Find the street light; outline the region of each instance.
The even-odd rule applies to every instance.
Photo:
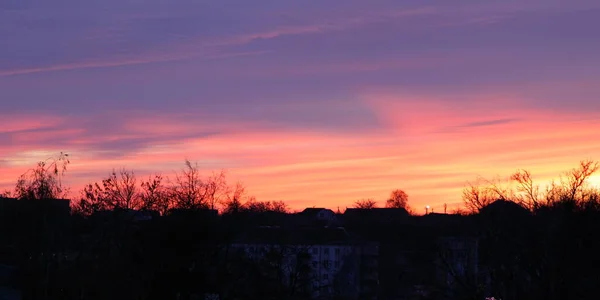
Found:
[[[428,205],[424,208],[426,208],[426,213],[427,215],[430,207],[429,205]]]

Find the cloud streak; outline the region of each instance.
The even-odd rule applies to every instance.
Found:
[[[175,61],[197,57],[202,57],[206,59],[219,59],[233,57],[264,54],[270,52],[269,50],[249,51],[236,52],[235,50],[223,53],[216,48],[239,46],[262,40],[267,40],[287,36],[321,33],[342,30],[347,30],[357,26],[363,26],[373,23],[380,22],[391,17],[395,18],[412,16],[431,13],[430,9],[416,9],[376,15],[368,18],[355,18],[349,19],[345,18],[316,25],[289,26],[267,31],[262,31],[238,35],[223,38],[203,39],[199,37],[177,40],[170,50],[152,54],[145,53],[135,58],[116,58],[104,61],[86,61],[46,66],[0,70],[0,77],[46,72],[62,71],[91,68],[103,68]]]
[[[460,203],[459,193],[466,181],[481,176],[507,175],[518,168],[529,168],[536,174],[544,174],[537,178],[543,182],[561,170],[567,169],[586,155],[600,150],[600,146],[592,142],[599,137],[600,121],[573,122],[565,119],[547,122],[554,117],[551,112],[525,110],[521,113],[531,117],[516,123],[517,117],[462,123],[468,132],[433,132],[415,135],[409,131],[395,131],[395,122],[378,131],[357,136],[271,129],[260,123],[253,125],[250,131],[225,123],[213,123],[211,127],[230,128],[214,134],[203,134],[196,131],[203,125],[178,121],[178,117],[163,118],[156,127],[146,118],[132,118],[102,137],[82,141],[75,137],[62,143],[75,149],[70,184],[77,188],[87,181],[97,180],[112,167],[124,166],[135,169],[141,177],[158,171],[168,174],[180,168],[183,157],[198,160],[205,171],[221,168],[229,169],[234,180],[242,180],[259,199],[284,199],[301,206],[314,204],[315,199],[325,199],[328,206],[348,206],[357,198],[368,197],[384,198],[391,188],[407,189],[415,206],[427,204],[440,206],[444,203]],[[478,108],[440,112],[432,110],[414,108],[407,112],[405,108],[402,115],[417,115],[419,119],[429,120],[433,129],[443,127],[455,120],[468,120]],[[20,162],[7,170],[7,174],[15,176],[22,172],[26,162],[31,163],[49,153],[49,148],[59,146],[50,141],[48,146],[31,144],[26,148],[39,150],[39,156],[19,157],[15,151],[4,150],[6,160]],[[26,137],[22,131],[24,141],[38,141],[39,136]],[[422,107],[432,107],[437,100],[431,98],[429,104],[421,102]],[[10,182],[7,175],[0,185],[9,188]],[[104,151],[123,151],[120,156]],[[395,114],[388,106],[384,112]],[[490,126],[499,128],[490,131]],[[511,114],[506,110],[502,114]]]

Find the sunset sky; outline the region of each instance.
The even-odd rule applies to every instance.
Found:
[[[103,179],[113,168],[132,168],[140,178],[159,171],[166,176],[181,168],[186,157],[207,171],[226,169],[231,181],[241,180],[258,200],[285,200],[294,210],[309,206],[345,207],[362,198],[385,199],[392,189],[401,188],[409,194],[409,202],[418,212],[427,204],[438,210],[461,202],[461,191],[466,182],[479,176],[507,176],[518,168],[529,169],[541,183],[575,166],[581,159],[600,159],[600,0],[507,0],[489,1],[473,0],[366,0],[279,1],[253,0],[168,0],[5,0],[0,2],[0,189],[12,188],[18,176],[39,161],[64,150],[73,157],[66,181],[76,193],[86,183]]]

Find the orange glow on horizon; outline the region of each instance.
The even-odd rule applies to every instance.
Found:
[[[396,101],[400,95],[371,95],[364,98],[383,123],[381,130],[357,133],[306,132],[270,129],[266,124],[238,124],[230,123],[207,126],[194,125],[171,118],[159,119],[159,127],[141,119],[125,123],[126,132],[99,137],[68,138],[81,131],[77,129],[55,129],[43,133],[18,132],[12,144],[0,146],[0,189],[10,189],[19,175],[39,161],[61,151],[71,153],[71,163],[65,182],[72,187],[74,196],[85,183],[102,180],[113,168],[123,167],[134,170],[142,178],[157,172],[169,175],[183,167],[183,159],[195,160],[208,176],[211,170],[227,169],[231,182],[242,181],[258,200],[285,200],[293,210],[317,205],[334,209],[349,207],[358,199],[375,198],[381,206],[392,189],[401,188],[409,194],[409,204],[418,212],[428,204],[438,213],[447,202],[449,212],[461,203],[461,191],[467,181],[475,180],[478,175],[489,178],[499,175],[506,177],[518,169],[529,169],[538,183],[542,184],[572,168],[582,159],[595,159],[600,150],[600,120],[527,109],[503,110],[497,107],[491,114],[481,113],[487,110],[486,104],[476,104],[467,109],[444,105],[434,99],[421,98],[412,102]],[[125,138],[161,138],[138,149],[95,149],[89,144],[121,140]],[[8,132],[66,123],[48,116],[43,122],[26,119],[10,119],[4,128]],[[222,129],[218,134],[169,140],[170,134],[193,133],[200,129],[208,131]],[[45,135],[63,139],[65,143],[39,142]],[[600,187],[600,178],[595,176],[590,182]],[[518,99],[508,100],[515,104]]]

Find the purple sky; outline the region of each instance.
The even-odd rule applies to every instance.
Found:
[[[408,1],[350,0],[294,1],[102,0],[78,1],[0,0],[0,109],[10,119],[0,134],[0,160],[16,160],[20,151],[79,151],[81,161],[127,157],[155,147],[236,134],[276,132],[282,136],[313,132],[336,137],[357,136],[356,145],[366,141],[358,137],[391,131],[389,117],[382,116],[381,99],[398,106],[399,123],[403,124],[405,108],[421,103],[416,112],[442,106],[458,116],[432,130],[436,132],[449,132],[468,127],[497,126],[525,121],[531,114],[509,114],[524,110],[546,115],[557,115],[580,119],[600,119],[600,1],[509,0],[499,1],[462,0]],[[191,157],[213,161],[210,167],[249,168],[260,166],[267,152],[249,158],[238,154],[227,157]],[[104,174],[109,171],[88,166],[79,174]],[[390,189],[377,187],[367,190],[385,194]],[[396,144],[409,143],[410,138],[399,136]],[[470,111],[480,115],[477,119],[469,118]],[[487,114],[491,110],[507,110],[497,114]],[[180,162],[184,157],[172,157],[173,162]],[[29,133],[36,138],[22,138]]]

